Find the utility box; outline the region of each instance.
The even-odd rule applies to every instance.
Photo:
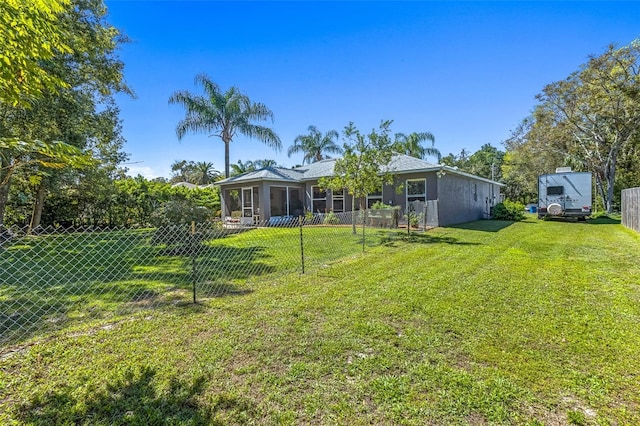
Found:
[[[538,206],[537,211],[539,219],[551,217],[575,217],[579,220],[585,220],[592,212],[592,174],[589,172],[572,172],[570,168],[558,168],[555,173],[551,174],[540,175],[538,179]]]

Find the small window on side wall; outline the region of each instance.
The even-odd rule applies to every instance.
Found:
[[[406,182],[406,192],[407,204],[411,202],[417,201],[426,202],[426,179],[408,179]]]

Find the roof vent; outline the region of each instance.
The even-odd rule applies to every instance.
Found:
[[[572,171],[571,167],[557,167],[555,173],[568,173],[572,172]]]

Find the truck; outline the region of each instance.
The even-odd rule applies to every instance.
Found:
[[[538,176],[538,219],[557,218],[576,218],[583,222],[592,212],[592,174],[589,172],[573,172],[570,167],[556,168],[556,173],[546,174]]]

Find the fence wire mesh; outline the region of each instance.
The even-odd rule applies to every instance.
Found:
[[[294,279],[304,273],[311,273],[347,257],[358,255],[370,247],[387,241],[390,235],[407,232],[395,229],[411,221],[411,217],[391,209],[295,217],[272,218],[267,222],[254,222],[252,218],[235,218],[231,221],[139,229],[76,228],[72,229],[40,228],[34,229],[0,228],[0,347],[85,321],[102,320],[142,310],[182,303],[203,302],[210,298],[250,292],[282,276]]]

